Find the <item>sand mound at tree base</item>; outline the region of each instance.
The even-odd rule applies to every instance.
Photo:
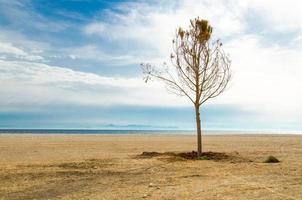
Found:
[[[165,156],[177,158],[181,158],[185,160],[204,160],[223,161],[249,161],[250,163],[250,160],[240,157],[238,153],[236,152],[232,153],[216,152],[210,152],[212,151],[207,152],[203,152],[201,156],[198,156],[197,152],[196,151],[188,152],[162,152],[164,153],[158,152],[150,152],[146,151],[141,154],[135,157],[140,158],[148,158],[161,157]]]

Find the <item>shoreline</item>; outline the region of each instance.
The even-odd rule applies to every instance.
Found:
[[[70,133],[0,133],[0,136],[119,136],[117,137],[126,136],[154,136],[158,137],[163,136],[163,137],[168,136],[178,137],[187,136],[191,136],[193,137],[197,135],[194,133],[190,134],[178,133],[121,133]],[[246,132],[244,133],[225,133],[227,134],[219,133],[202,133],[203,136],[210,137],[217,137],[221,136],[226,137],[234,137],[238,136],[243,137],[263,137],[270,136],[274,137],[283,136],[295,136],[299,137],[300,135],[302,138],[302,132],[300,133],[273,133],[275,132],[269,133],[254,133]]]

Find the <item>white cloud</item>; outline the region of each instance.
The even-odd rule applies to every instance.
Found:
[[[77,59],[77,56],[76,56],[72,54],[68,56],[70,57],[70,58],[74,60]]]
[[[80,46],[76,48],[68,49],[66,51],[72,54],[68,56],[73,59],[74,59],[95,60],[108,63],[111,65],[124,65],[136,63],[136,64],[140,62],[137,58],[129,55],[119,55],[109,54],[103,51],[99,46],[93,45],[83,45],[85,46]]]
[[[189,23],[189,20],[199,16],[210,20],[210,22],[214,25],[217,35],[224,37],[240,33],[244,30],[245,25],[242,21],[241,9],[238,9],[232,5],[222,4],[218,1],[194,1],[181,1],[175,5],[175,2],[171,1],[167,4],[164,4],[164,1],[158,1],[158,4],[164,6],[153,5],[141,3],[127,3],[121,5],[117,8],[123,11],[122,13],[113,11],[107,11],[107,21],[102,20],[93,22],[83,28],[84,33],[90,36],[96,35],[107,40],[114,41],[122,45],[126,44],[128,48],[128,53],[134,57],[137,57],[143,60],[150,60],[158,62],[166,60],[171,50],[171,42],[177,27],[182,26],[186,27]]]
[[[61,104],[76,104],[99,105],[103,106],[110,105],[141,105],[174,106],[185,105],[187,101],[166,93],[165,89],[162,85],[157,83],[151,84],[145,84],[141,78],[125,78],[107,77],[94,74],[75,71],[70,69],[43,64],[39,63],[27,62],[8,61],[0,60],[0,79],[2,84],[0,88],[0,104],[4,107],[13,107],[17,105],[21,106],[25,104],[34,105]],[[158,96],[155,98],[154,94]]]
[[[300,102],[302,102],[302,80],[299,78],[299,74],[302,74],[302,69],[300,63],[302,63],[302,51],[276,46],[267,47],[262,45],[260,36],[252,35],[246,35],[227,43],[225,47],[230,54],[233,61],[232,65],[234,74],[231,88],[225,93],[222,102],[237,105],[243,108],[268,113],[276,117],[287,115],[302,116],[302,114],[297,110],[302,110],[302,106]]]
[[[21,49],[14,46],[10,43],[1,43],[0,41],[0,53],[11,54],[19,56],[25,56],[27,55],[26,52]]]
[[[102,34],[105,29],[105,25],[103,23],[99,22],[94,22],[96,23],[92,23],[87,26],[84,28],[84,32],[89,35],[98,34]]]
[[[0,42],[0,55],[2,54],[6,55],[13,56],[16,58],[32,61],[43,60],[43,57],[42,57],[38,55],[32,55],[26,52],[20,48],[16,47],[12,44],[10,43],[6,43]]]
[[[168,1],[158,0],[155,4],[147,3],[124,3],[112,10],[107,11],[107,15],[102,15],[102,19],[92,22],[83,28],[84,33],[91,37],[98,36],[107,40],[111,40],[122,45],[126,43],[128,47],[128,53],[139,57],[146,60],[165,60],[171,50],[171,40],[174,35],[175,29],[180,26],[187,27],[189,20],[198,16],[209,20],[214,27],[214,38],[228,38],[236,37],[251,31],[256,31],[254,26],[260,24],[264,27],[259,27],[265,32],[269,31],[292,32],[302,35],[302,15],[299,13],[302,8],[302,3],[298,0],[279,1],[269,0],[265,1],[255,0],[228,0],[223,3],[217,0],[210,1],[204,0],[190,0]],[[252,15],[250,21],[247,21],[247,15]],[[140,53],[135,49],[140,48]],[[119,10],[123,12],[115,12]],[[260,32],[254,34],[261,34]]]
[[[290,0],[284,1],[268,0],[262,1],[264,0],[249,0],[248,3],[249,8],[254,10],[254,12],[260,15],[256,17],[260,17],[262,18],[257,20],[263,20],[267,21],[267,28],[272,29],[283,32],[294,31],[302,31],[302,17],[301,13],[302,3],[300,0]]]
[[[50,45],[47,43],[50,41],[38,41],[34,40],[37,38],[29,39],[28,37],[21,33],[17,30],[13,30],[4,28],[5,27],[0,27],[0,42],[3,43],[7,43],[14,46],[16,48],[21,49],[26,52],[29,52],[33,54],[40,54],[44,52],[45,50],[50,48]]]

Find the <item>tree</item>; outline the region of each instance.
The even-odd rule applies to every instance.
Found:
[[[207,20],[197,18],[190,20],[190,24],[187,30],[180,28],[176,31],[176,35],[173,41],[173,52],[171,55],[171,67],[164,63],[164,65],[160,67],[156,67],[148,63],[141,64],[145,82],[147,82],[153,78],[163,81],[171,92],[178,95],[188,97],[190,101],[194,104],[195,110],[197,134],[197,147],[198,156],[201,156],[202,152],[202,141],[201,126],[200,111],[201,105],[205,103],[208,100],[218,96],[225,90],[231,78],[231,73],[230,69],[231,61],[222,49],[222,43],[218,40],[211,42],[212,29]]]

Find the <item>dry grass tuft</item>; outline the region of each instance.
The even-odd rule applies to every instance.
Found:
[[[264,163],[279,163],[280,162],[276,157],[272,156],[268,156],[266,160],[265,159]]]

